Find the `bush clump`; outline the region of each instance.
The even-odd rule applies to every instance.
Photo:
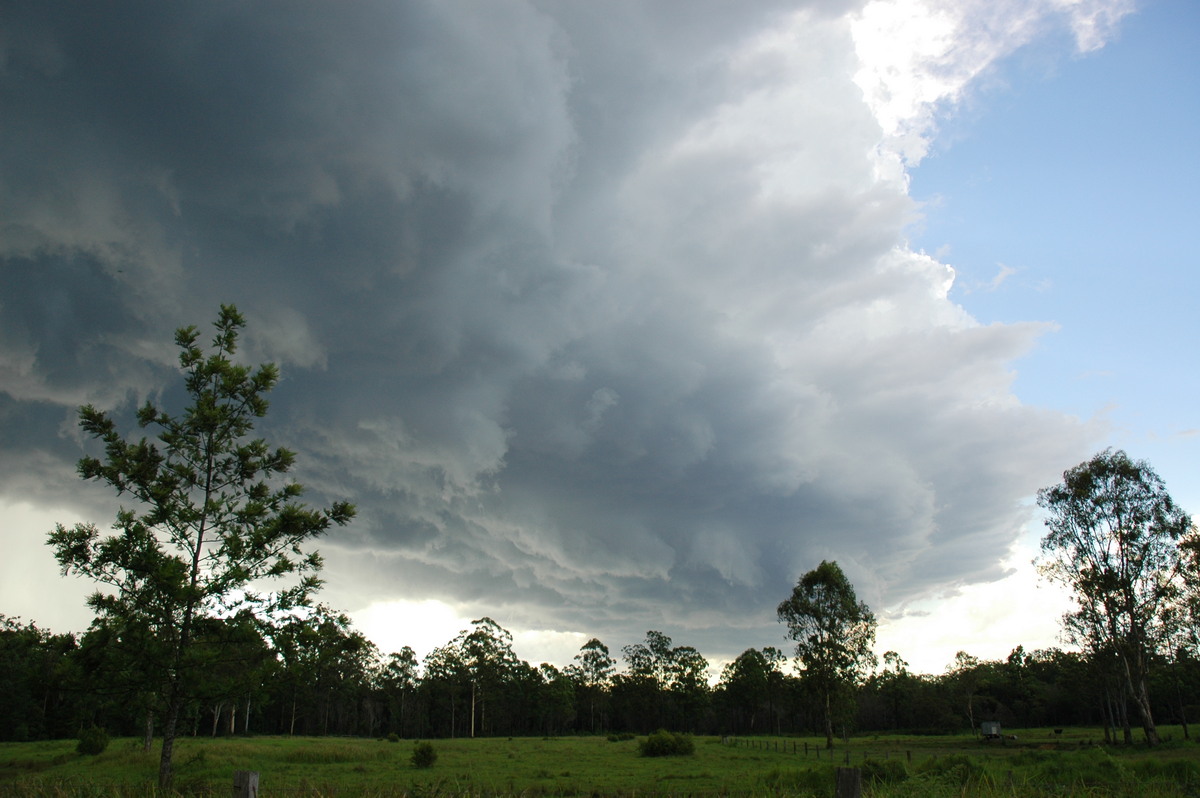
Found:
[[[620,733],[609,734],[607,738],[608,742],[614,743],[623,742],[635,739],[635,735],[627,732]]]
[[[818,798],[832,798],[835,784],[835,770],[830,767],[820,765],[803,769],[773,769],[764,776],[760,783],[770,792],[778,794],[791,794],[811,796]]]
[[[1056,783],[1076,783],[1090,786],[1108,784],[1117,784],[1127,779],[1129,775],[1128,769],[1124,763],[1115,759],[1105,750],[1097,748],[1076,752],[1066,752],[1047,759],[1036,768],[1034,772],[1039,779]]]
[[[88,755],[97,755],[103,753],[106,749],[109,743],[109,737],[103,729],[94,726],[83,731],[80,735],[76,749],[79,754]]]
[[[414,747],[411,759],[412,767],[419,768],[431,768],[437,759],[437,753],[431,743],[427,742],[417,742]]]
[[[659,730],[639,743],[639,754],[644,757],[677,756],[685,756],[694,754],[695,745],[691,735],[674,733],[663,730]]]
[[[905,781],[909,776],[908,770],[903,762],[897,759],[882,760],[865,760],[861,769],[863,781],[876,785],[887,784],[893,784]]]
[[[399,735],[395,732],[390,732],[386,738],[388,742],[397,743],[400,739]]]
[[[1195,785],[1200,784],[1200,767],[1196,762],[1183,760],[1144,760],[1131,763],[1133,771],[1142,781],[1157,780],[1168,780],[1173,781],[1182,786]]]
[[[960,754],[932,758],[921,765],[918,770],[921,774],[932,778],[937,781],[948,784],[956,784],[964,786],[977,782],[985,775],[985,770],[981,764],[969,756]]]

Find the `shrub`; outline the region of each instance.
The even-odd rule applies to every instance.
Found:
[[[1034,770],[1037,778],[1054,783],[1075,783],[1085,785],[1116,784],[1126,779],[1129,774],[1128,769],[1124,763],[1115,759],[1105,750],[1097,748],[1076,752],[1067,752],[1047,759]]]
[[[639,743],[639,752],[642,757],[680,756],[693,755],[695,746],[691,735],[674,733],[663,730],[659,730]]]
[[[400,739],[399,735],[395,732],[392,732],[387,735],[387,742],[397,743]]]
[[[437,759],[437,753],[430,742],[417,742],[414,747],[411,759],[412,765],[417,768],[431,768]]]
[[[86,729],[81,733],[76,748],[77,752],[84,755],[97,755],[105,751],[109,743],[109,738],[107,734],[103,729],[94,726]]]
[[[817,798],[833,797],[835,782],[834,768],[825,766],[817,766],[803,769],[772,769],[762,778],[762,783],[769,792],[810,796]]]
[[[1179,760],[1143,760],[1132,763],[1132,768],[1135,774],[1142,780],[1168,780],[1173,781],[1180,785],[1200,785],[1200,765],[1193,761]]]
[[[864,782],[875,784],[885,784],[898,783],[907,779],[909,775],[905,764],[899,759],[880,760],[867,760],[863,762],[861,770]]]
[[[635,735],[627,732],[620,733],[616,733],[608,735],[607,740],[610,742],[615,743],[627,741],[635,739]]]
[[[919,767],[919,772],[931,777],[940,782],[950,784],[957,784],[965,786],[979,780],[986,774],[982,765],[969,756],[961,754],[954,754],[946,756],[932,758]]]

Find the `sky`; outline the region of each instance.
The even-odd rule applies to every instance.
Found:
[[[312,503],[352,500],[359,517],[318,544],[327,564],[322,598],[388,652],[409,644],[422,655],[485,614],[512,632],[519,657],[565,665],[591,636],[618,652],[656,629],[721,664],[749,647],[787,646],[774,610],[805,571],[835,559],[880,619],[878,651],[895,650],[918,672],[941,673],[960,649],[986,659],[1054,644],[1066,597],[1037,580],[1037,490],[1109,445],[1151,461],[1185,509],[1198,507],[1194,296],[1197,161],[1191,139],[1200,115],[1199,10],[1190,0],[807,0],[757,2],[377,1],[352,4],[219,2],[0,5],[0,528],[0,611],[60,632],[86,629],[88,583],[60,576],[44,538],[56,523],[111,522],[118,499],[75,475],[74,462],[97,448],[76,429],[75,408],[93,402],[133,429],[133,408],[149,398],[180,407],[173,329],[210,324],[222,302],[245,312],[244,358],[278,363],[283,374],[258,433],[297,452],[295,475]]]

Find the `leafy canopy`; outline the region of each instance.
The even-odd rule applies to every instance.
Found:
[[[858,599],[852,586],[837,562],[823,561],[818,567],[802,576],[790,597],[777,607],[778,619],[787,625],[789,638],[795,641],[795,654],[805,672],[825,684],[857,682],[874,663],[872,648],[875,637],[876,619],[869,607]]]
[[[1047,534],[1042,541],[1041,573],[1073,590],[1078,609],[1063,620],[1071,641],[1095,650],[1110,647],[1129,651],[1154,649],[1169,632],[1181,586],[1179,579],[1183,561],[1178,543],[1192,532],[1191,518],[1174,503],[1163,482],[1146,461],[1133,461],[1125,452],[1108,450],[1065,472],[1063,482],[1039,491],[1038,504],[1046,513]]]
[[[291,481],[275,486],[270,480],[292,468],[296,455],[285,448],[270,449],[263,439],[246,439],[269,406],[265,394],[275,386],[280,372],[272,363],[254,369],[232,361],[244,319],[233,306],[222,306],[208,355],[197,343],[200,334],[194,326],[178,330],[174,340],[181,350],[179,361],[192,404],[175,417],[148,401],[137,413],[138,426],[158,428],[157,439],[124,440],[111,416],[89,404],[78,411],[81,429],[104,444],[104,459],[85,456],[77,464],[80,477],[104,482],[137,502],[139,510],[121,508],[114,526],[118,534],[103,537],[93,524],[58,527],[49,540],[65,573],[77,572],[115,588],[115,593],[95,593],[88,602],[101,615],[119,615],[135,610],[166,626],[183,619],[174,616],[183,609],[211,608],[257,580],[293,574],[302,576],[297,584],[277,595],[277,603],[294,606],[319,586],[320,555],[301,552],[301,543],[353,518],[354,507],[341,501],[327,510],[312,509],[298,502],[304,488]]]

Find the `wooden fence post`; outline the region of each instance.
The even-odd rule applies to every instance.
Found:
[[[837,770],[836,793],[837,798],[861,798],[862,791],[861,772],[859,768],[845,768],[839,767]]]
[[[258,794],[259,778],[259,773],[255,771],[234,770],[233,791],[234,798],[257,798]]]

